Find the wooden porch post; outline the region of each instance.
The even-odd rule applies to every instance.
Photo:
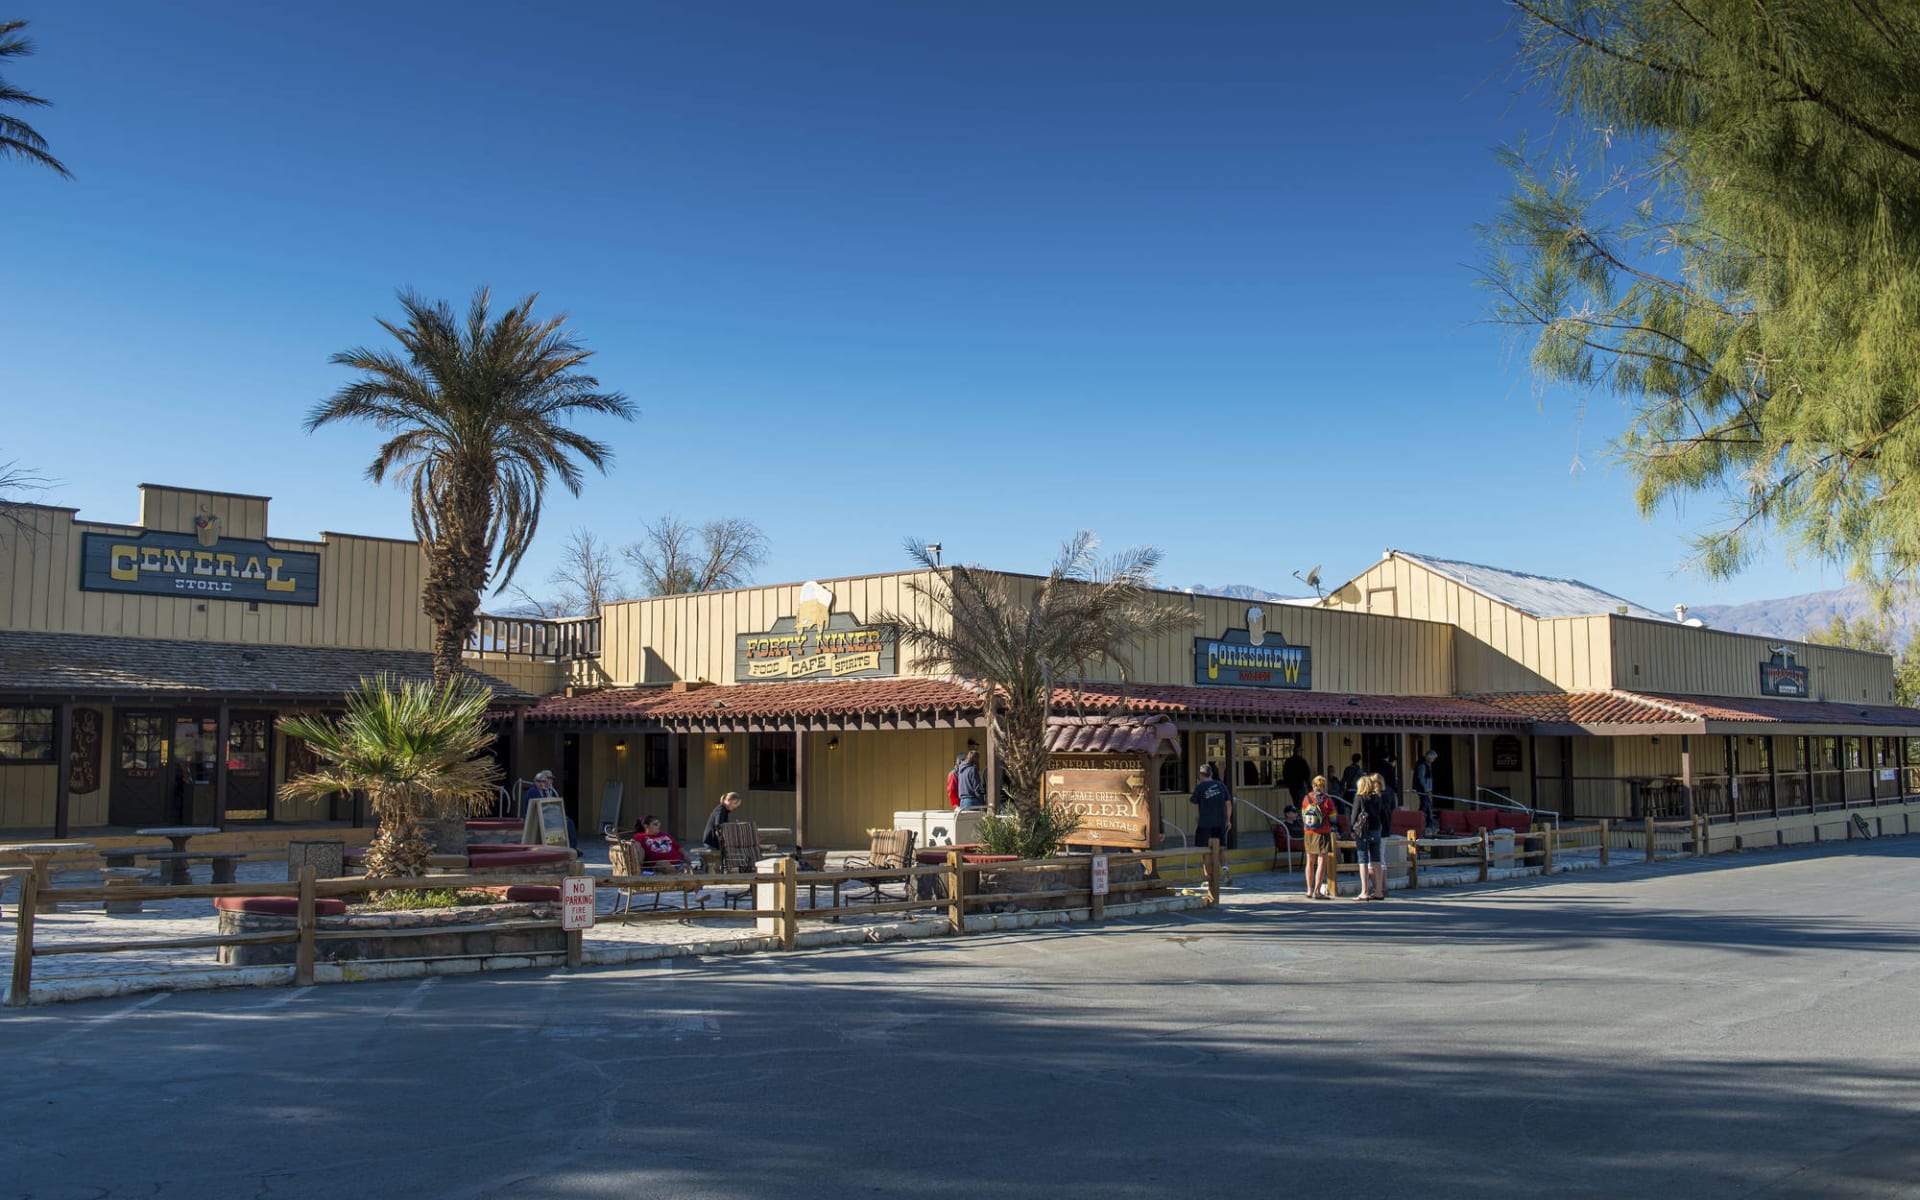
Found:
[[[679,783],[680,775],[681,734],[675,730],[670,729],[665,732],[666,745],[667,793],[667,812],[668,828],[676,838],[686,836],[682,823],[682,810],[681,791]]]
[[[1469,791],[1468,800],[1478,801],[1479,782],[1480,734],[1476,731],[1469,735],[1468,787]]]
[[[1329,748],[1329,738],[1326,730],[1320,730],[1316,734],[1319,769],[1323,771],[1335,767],[1329,760],[1328,756]],[[1329,778],[1330,791],[1338,785],[1338,775]]]
[[[1145,791],[1146,811],[1149,824],[1147,836],[1147,850],[1160,849],[1161,805],[1159,786],[1160,772],[1163,756],[1157,752],[1146,756]]]
[[[794,829],[796,848],[804,848],[807,844],[807,774],[808,762],[807,749],[808,731],[795,722],[795,778]]]
[[[1573,736],[1564,734],[1561,738],[1561,773],[1562,793],[1560,806],[1563,818],[1573,816]]]
[[[508,777],[507,786],[510,798],[516,781],[523,777],[524,767],[525,725],[526,705],[515,705],[512,711],[513,718],[508,750]]]
[[[1815,743],[1812,735],[1801,735],[1800,742],[1803,749],[1804,779],[1808,811],[1812,812],[1818,807],[1814,791],[1815,777],[1814,769],[1815,755]]]
[[[230,733],[230,706],[222,699],[217,710],[215,749],[216,755],[214,783],[214,825],[223,827],[227,819],[228,791],[228,741]]]
[[[1869,735],[1863,738],[1864,754],[1867,766],[1868,792],[1869,804],[1875,807],[1878,803],[1877,787],[1878,765],[1878,757],[1876,753],[1878,739]]]
[[[1766,763],[1768,772],[1771,816],[1777,819],[1779,815],[1779,790],[1780,784],[1777,767],[1777,758],[1774,738],[1770,735],[1764,739]]]
[[[61,702],[56,709],[55,742],[56,789],[54,812],[54,835],[57,840],[70,837],[70,808],[73,702],[69,699]]]
[[[1226,754],[1227,762],[1223,765],[1230,799],[1236,796],[1239,783],[1239,773],[1237,765],[1237,746],[1235,733],[1229,727],[1226,737]],[[1235,821],[1232,808],[1230,808],[1224,845],[1229,847],[1233,846]]]
[[[1737,805],[1736,794],[1738,783],[1736,764],[1739,748],[1735,735],[1726,735],[1724,746],[1726,761],[1726,795],[1729,820],[1737,816]]]
[[[1686,817],[1690,820],[1695,816],[1695,806],[1693,788],[1693,777],[1690,734],[1681,734],[1682,783]]]

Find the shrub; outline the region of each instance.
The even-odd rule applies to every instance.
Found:
[[[1081,824],[1079,815],[1061,806],[1043,802],[1025,813],[1015,809],[1003,815],[987,814],[980,821],[979,836],[986,852],[994,854],[1012,854],[1024,859],[1046,858],[1055,856]]]

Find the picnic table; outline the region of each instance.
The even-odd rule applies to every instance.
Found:
[[[58,911],[56,902],[52,899],[49,865],[50,859],[58,854],[91,851],[95,844],[84,842],[53,842],[49,843],[22,843],[0,844],[0,854],[16,854],[29,859],[39,898],[35,906],[36,913],[52,913]]]
[[[172,885],[184,885],[190,882],[188,871],[189,856],[187,848],[188,842],[194,837],[222,832],[220,827],[189,826],[165,826],[144,828],[136,831],[140,836],[161,837],[172,843],[172,854],[147,856],[159,861],[166,861],[169,866],[168,883]]]

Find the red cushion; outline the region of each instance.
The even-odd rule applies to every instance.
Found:
[[[505,846],[492,847],[474,846],[469,848],[469,868],[475,870],[491,870],[514,866],[548,866],[570,862],[573,858],[572,851],[557,847]],[[487,851],[481,854],[474,854],[473,851]]]
[[[298,898],[287,897],[222,896],[215,898],[215,908],[227,911],[292,915],[297,915],[299,910]],[[316,898],[313,903],[316,915],[344,915],[348,909],[345,901],[329,898]]]
[[[477,889],[491,893],[511,902],[557,902],[560,898],[560,888],[555,885],[512,885],[510,886],[496,886]]]
[[[1408,832],[1424,832],[1424,818],[1420,812],[1412,810],[1394,810],[1391,819],[1391,835],[1402,835]]]
[[[1475,832],[1493,827],[1495,814],[1485,810],[1473,810],[1464,814],[1466,829],[1470,832]]]
[[[1528,828],[1529,822],[1528,815],[1523,813],[1509,812],[1498,812],[1494,815],[1496,828],[1524,831]]]
[[[524,821],[519,818],[474,818],[466,821],[466,825],[469,829],[492,830],[510,829],[517,830],[524,827]]]
[[[1469,828],[1467,821],[1469,814],[1454,810],[1441,810],[1436,815],[1443,833],[1448,836],[1462,836],[1466,834]]]

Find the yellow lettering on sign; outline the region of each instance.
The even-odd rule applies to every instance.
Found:
[[[214,573],[213,568],[214,555],[212,551],[195,551],[193,555],[194,563],[192,572],[197,575],[210,576]]]
[[[297,580],[293,578],[280,579],[280,571],[285,562],[282,558],[269,556],[266,560],[269,574],[265,586],[267,590],[282,592],[291,592],[295,591]]]
[[[237,563],[236,555],[225,553],[218,553],[214,556],[219,568],[214,572],[218,577],[226,578],[236,574],[234,569]]]
[[[130,545],[113,545],[110,551],[110,577],[115,580],[124,581],[136,581],[139,573],[137,564],[138,548]]]

